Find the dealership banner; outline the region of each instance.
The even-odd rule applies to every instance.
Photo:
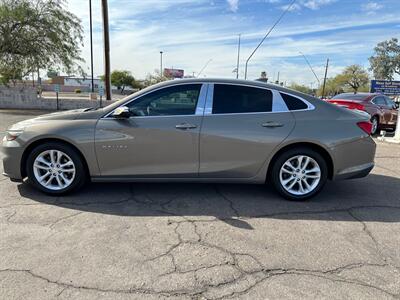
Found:
[[[180,69],[164,68],[164,76],[172,78],[183,78],[184,76],[184,70]]]
[[[374,93],[379,93],[387,95],[400,95],[400,81],[396,81],[378,80],[371,80],[371,92]]]

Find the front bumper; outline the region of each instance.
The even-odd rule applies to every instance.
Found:
[[[23,178],[21,172],[21,163],[23,152],[22,148],[17,140],[12,141],[8,141],[3,139],[2,145],[0,149],[3,154],[3,175],[7,176],[13,181],[21,181]]]

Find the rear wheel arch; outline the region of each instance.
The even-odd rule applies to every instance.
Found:
[[[279,149],[272,157],[269,164],[266,179],[267,180],[270,178],[274,163],[279,156],[283,153],[289,150],[299,148],[307,148],[315,151],[321,155],[324,159],[327,165],[328,169],[328,178],[331,179],[333,178],[334,168],[333,159],[330,153],[323,147],[319,145],[314,143],[304,142],[300,142],[296,143],[293,143],[285,146]]]
[[[34,149],[40,145],[51,142],[66,145],[72,148],[79,156],[84,166],[84,167],[86,174],[90,174],[88,166],[85,158],[81,151],[74,145],[71,143],[62,139],[56,138],[45,138],[43,139],[39,139],[34,141],[26,147],[23,153],[20,166],[22,178],[26,177],[27,175],[27,162],[29,155],[32,151]]]

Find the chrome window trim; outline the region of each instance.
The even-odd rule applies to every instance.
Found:
[[[275,90],[272,90],[273,98],[272,108],[272,112],[289,112],[289,110],[286,104],[279,91]]]
[[[314,110],[315,108],[315,106],[308,101],[303,98],[293,94],[285,92],[279,91],[279,93],[282,93],[298,99],[307,105],[307,108],[305,109],[292,110],[288,110],[288,111],[293,112],[306,111],[310,110]],[[281,97],[283,101],[284,101],[282,97]]]
[[[269,88],[270,87],[265,87],[250,85],[235,83],[210,83],[209,85],[207,97],[206,106],[204,116],[208,116],[213,115],[213,116],[222,115],[243,115],[260,114],[281,113],[285,113],[292,112],[288,108],[286,104],[281,95],[280,96],[281,91]],[[231,113],[212,114],[213,100],[214,84],[228,85],[243,86],[268,90],[272,92],[273,97],[272,101],[272,111],[266,112],[253,112]],[[295,110],[292,111],[304,111],[311,110],[315,109],[315,106],[306,100],[302,98],[292,94],[284,92],[283,93],[294,97],[302,101],[307,105],[307,109]]]
[[[115,118],[110,115],[118,108],[122,106],[125,106],[136,100],[137,100],[149,94],[165,88],[177,86],[182,85],[187,85],[200,84],[201,86],[199,96],[199,98],[197,102],[196,109],[194,114],[186,115],[176,115],[154,116],[133,116],[128,118],[149,118],[172,117],[176,117],[183,116],[181,117],[194,116],[201,116],[205,113],[201,111],[201,106],[199,109],[199,105],[205,105],[205,99],[207,96],[207,92],[209,84],[205,82],[185,83],[178,83],[165,86],[154,89],[142,95],[133,98],[128,100],[117,107],[105,115],[100,118],[106,120],[115,120]]]
[[[198,99],[196,108],[195,113],[194,115],[201,116],[205,115],[204,114],[207,96],[208,94],[209,84],[203,83],[200,90],[199,97]]]
[[[214,94],[214,83],[210,83],[209,85],[208,83],[208,90],[205,107],[204,114],[205,115],[212,115],[213,100]]]

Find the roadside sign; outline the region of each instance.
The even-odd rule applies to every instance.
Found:
[[[98,89],[99,95],[100,97],[104,96],[104,87],[103,86],[99,86],[99,91]]]
[[[396,81],[378,80],[371,80],[371,93],[379,93],[387,95],[400,95],[400,81]]]
[[[60,85],[59,84],[55,84],[54,87],[54,91],[57,93],[61,92],[60,91]]]

